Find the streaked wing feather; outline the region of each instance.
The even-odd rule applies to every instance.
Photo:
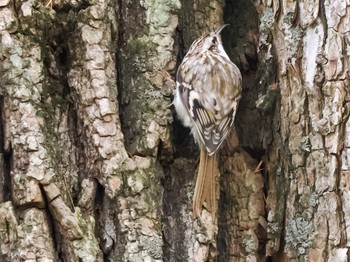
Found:
[[[202,120],[211,118],[207,111],[202,108],[192,108],[192,112],[195,126],[201,140],[203,144],[204,144],[209,155],[211,155],[216,152],[223,142],[228,134],[230,129],[233,124],[235,109],[232,109],[231,113],[219,122],[219,124],[215,121],[206,122],[208,121]],[[206,115],[206,117],[200,116],[202,115]]]

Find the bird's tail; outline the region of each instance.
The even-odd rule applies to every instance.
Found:
[[[194,218],[199,217],[201,213],[203,204],[212,215],[213,219],[214,219],[216,212],[217,201],[216,186],[216,179],[219,175],[219,171],[217,165],[216,154],[209,156],[204,148],[201,147],[200,154],[200,159],[198,172],[194,194],[193,201],[193,214]]]

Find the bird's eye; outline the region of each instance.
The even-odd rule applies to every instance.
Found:
[[[217,42],[217,41],[216,37],[213,37],[212,42],[212,44],[216,44]]]

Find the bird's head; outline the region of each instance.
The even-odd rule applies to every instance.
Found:
[[[194,53],[201,53],[209,51],[216,52],[222,52],[226,55],[225,51],[224,51],[221,37],[220,32],[229,24],[224,24],[215,30],[202,36],[196,40],[194,42],[190,48],[190,49],[189,53],[191,51]]]

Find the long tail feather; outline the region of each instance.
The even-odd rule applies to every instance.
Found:
[[[216,178],[219,173],[216,160],[216,154],[209,156],[205,149],[201,148],[200,155],[200,160],[197,178],[193,200],[193,215],[195,218],[200,216],[202,210],[203,204],[209,212],[211,212],[212,216],[215,217],[216,211],[216,204],[217,200],[216,189]]]

